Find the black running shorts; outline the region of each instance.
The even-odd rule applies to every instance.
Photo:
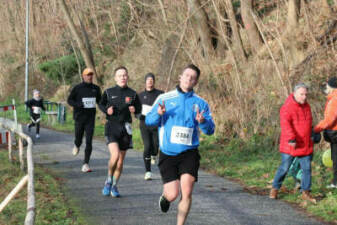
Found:
[[[180,179],[181,174],[187,173],[195,177],[195,181],[199,180],[198,179],[198,171],[200,163],[200,157],[199,153],[197,149],[193,149],[182,153],[176,156],[171,156],[167,155],[160,151],[159,161],[158,165],[160,170],[161,177],[164,184],[175,180]]]
[[[105,137],[107,145],[111,143],[118,143],[119,147],[120,150],[125,151],[133,147],[132,144],[132,135],[129,135],[126,130],[125,126],[123,124],[113,121],[107,121],[105,125]]]

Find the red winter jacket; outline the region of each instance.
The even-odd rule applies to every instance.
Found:
[[[313,150],[313,141],[311,140],[312,118],[311,109],[309,103],[300,104],[295,101],[293,94],[291,94],[287,98],[280,111],[280,123],[281,127],[280,146],[280,152],[283,153],[289,154],[293,156],[304,156],[312,154]],[[289,143],[293,139],[296,143],[296,148],[292,147]]]

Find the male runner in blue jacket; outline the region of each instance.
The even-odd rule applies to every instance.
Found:
[[[175,200],[181,191],[181,198],[178,206],[177,221],[178,225],[184,224],[188,215],[192,200],[193,183],[197,181],[200,158],[198,150],[199,142],[199,129],[205,134],[210,135],[214,133],[215,127],[209,107],[206,101],[194,93],[193,88],[197,84],[200,74],[199,68],[192,64],[185,67],[180,78],[180,82],[176,89],[161,95],[158,97],[151,110],[147,115],[145,121],[148,126],[159,126],[159,132],[160,154],[158,164],[164,185],[163,186],[163,193],[159,200],[160,207],[163,212],[167,212],[171,202]]]

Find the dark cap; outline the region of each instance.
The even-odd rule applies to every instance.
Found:
[[[331,88],[337,88],[337,77],[331,77],[330,79],[329,77],[328,84]]]
[[[152,73],[147,73],[145,76],[145,82],[148,78],[152,78],[154,82],[155,80],[155,75]]]

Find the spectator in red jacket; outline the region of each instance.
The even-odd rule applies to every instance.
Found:
[[[280,111],[280,123],[281,127],[280,144],[280,148],[282,162],[278,169],[274,178],[272,188],[269,197],[273,199],[276,199],[279,190],[287,174],[294,157],[298,157],[303,173],[301,181],[302,197],[303,200],[308,200],[315,203],[317,201],[310,196],[311,180],[311,164],[313,149],[313,141],[311,140],[312,124],[312,116],[310,106],[306,101],[307,97],[308,87],[303,83],[299,83],[294,88],[294,92],[288,96]]]

